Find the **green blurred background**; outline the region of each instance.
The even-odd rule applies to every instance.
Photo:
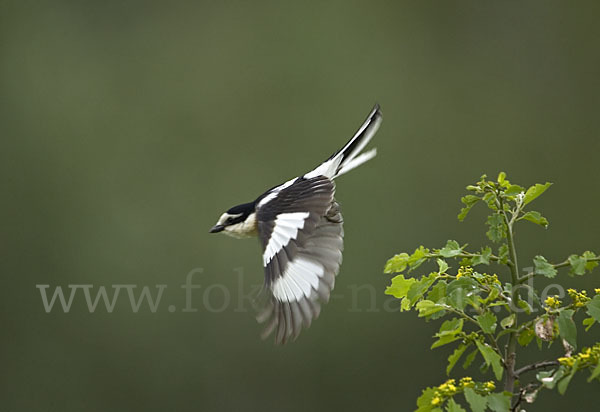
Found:
[[[391,310],[384,290],[390,278],[381,271],[388,257],[422,244],[436,248],[452,237],[477,247],[484,239],[482,208],[461,225],[456,219],[465,186],[481,176],[505,170],[511,180],[524,185],[547,181],[556,183],[536,205],[552,223],[548,231],[526,224],[518,232],[522,266],[537,253],[557,262],[573,252],[600,249],[599,188],[600,9],[597,2],[441,2],[347,1],[325,2],[269,2],[1,1],[0,6],[0,115],[2,186],[2,335],[0,397],[2,411],[83,411],[361,410],[410,411],[422,388],[442,382],[449,348],[429,351],[436,325]],[[376,101],[381,104],[385,120],[374,141],[379,157],[339,180],[337,196],[343,207],[346,233],[344,262],[332,301],[323,309],[320,319],[293,344],[280,347],[261,341],[252,310],[239,310],[239,292],[263,282],[258,243],[207,234],[221,212],[317,165],[351,136]],[[90,314],[79,290],[67,315],[58,308],[46,314],[36,284],[110,286],[114,284],[168,285],[156,314],[145,307],[133,314],[124,290],[111,314],[101,307]],[[565,398],[548,392],[529,410],[591,410],[598,405],[597,386],[574,379]],[[193,291],[195,313],[183,313],[185,276],[197,267],[204,270],[192,280],[202,288]],[[574,287],[599,287],[598,274],[570,281]],[[600,337],[597,327],[580,340],[581,345]]]

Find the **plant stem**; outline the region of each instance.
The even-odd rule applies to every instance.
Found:
[[[520,368],[514,372],[517,377],[524,373],[535,370],[540,369],[551,366],[555,366],[559,365],[559,362],[555,360],[551,361],[543,361],[530,364]]]
[[[507,244],[509,251],[509,255],[513,265],[509,265],[510,269],[513,288],[511,294],[511,306],[516,301],[517,295],[517,289],[516,287],[519,282],[519,273],[516,249],[514,241],[513,225],[520,209],[518,206],[513,214],[512,219],[509,219],[507,213],[504,209],[502,198],[498,199],[498,210],[502,213],[507,229]],[[506,347],[505,362],[506,374],[504,390],[512,393],[514,388],[514,383],[517,376],[515,375],[516,351],[517,336],[516,332],[510,332],[508,342]],[[514,310],[515,320],[514,327],[518,326],[517,318],[519,314]]]

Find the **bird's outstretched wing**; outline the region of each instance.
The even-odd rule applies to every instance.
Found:
[[[338,205],[334,200],[335,184],[324,175],[308,178],[298,178],[272,190],[265,198],[257,203],[257,215],[259,236],[263,247],[263,263],[265,270],[265,284],[269,301],[258,317],[259,322],[266,322],[263,339],[275,331],[275,343],[284,343],[288,340],[297,338],[303,326],[307,328],[320,313],[320,301],[327,301],[334,286],[335,279],[342,261],[343,237],[342,217]]]

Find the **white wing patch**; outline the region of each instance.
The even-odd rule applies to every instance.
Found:
[[[266,196],[262,199],[260,201],[257,206],[257,208],[259,208],[263,206],[269,202],[270,201],[277,197],[278,193],[284,189],[285,189],[293,184],[298,178],[296,177],[275,188]]]
[[[294,212],[290,213],[282,213],[278,215],[274,222],[274,227],[263,255],[263,263],[265,267],[277,253],[283,248],[288,245],[289,241],[297,238],[298,231],[304,227],[305,220],[311,214],[308,212]]]
[[[324,269],[322,265],[316,262],[301,256],[289,263],[283,275],[275,280],[272,291],[275,298],[281,301],[292,302],[311,297],[312,289],[317,290],[319,283],[319,278],[324,275]]]

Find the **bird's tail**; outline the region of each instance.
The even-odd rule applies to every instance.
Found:
[[[377,131],[382,121],[382,116],[379,105],[376,104],[365,121],[352,138],[338,151],[313,171],[306,175],[308,177],[323,175],[333,179],[355,168],[369,160],[376,155],[376,149],[372,149],[364,153],[360,153],[373,137]]]

